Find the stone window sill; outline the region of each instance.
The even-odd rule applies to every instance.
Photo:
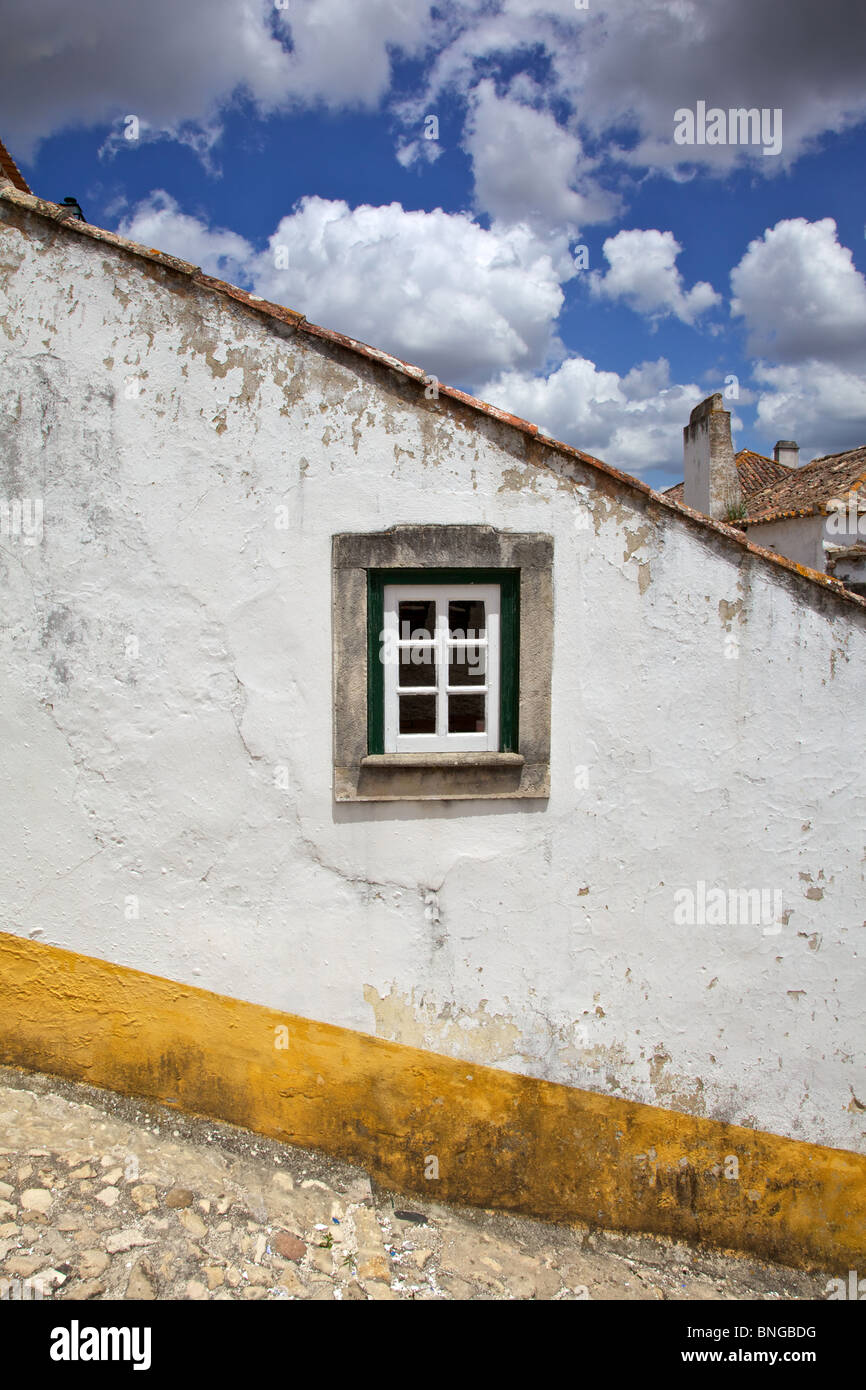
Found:
[[[411,754],[397,753],[362,756],[356,787],[348,785],[342,797],[338,778],[337,799],[355,801],[473,799],[543,797],[549,796],[549,770],[547,764],[528,765],[522,754],[507,752],[471,752],[457,753],[432,752]]]
[[[429,752],[425,753],[395,753],[368,755],[361,759],[362,768],[406,767],[411,768],[433,767],[438,768],[523,768],[526,759],[520,754],[507,752],[465,752],[461,753]]]

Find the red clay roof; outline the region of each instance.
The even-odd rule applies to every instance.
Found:
[[[786,476],[795,470],[768,457],[747,449],[742,449],[735,457],[743,498],[747,500],[770,484]],[[682,482],[666,490],[664,495],[679,502],[683,502],[684,484]]]
[[[814,515],[826,512],[828,501],[837,498],[847,498],[849,492],[859,488],[866,498],[866,446],[817,459],[795,469],[749,450],[742,450],[735,456],[744,499],[748,504],[747,516],[731,521],[732,526],[740,527],[782,519]],[[684,484],[680,483],[665,491],[665,496],[679,502],[683,500]]]
[[[26,194],[31,194],[31,190],[27,184],[11,156],[0,140],[0,178],[4,177],[10,180],[15,187]]]
[[[738,526],[790,517],[807,516],[825,513],[829,502],[834,499],[846,499],[851,492],[861,489],[866,499],[866,445],[854,449],[816,459],[800,468],[790,470],[788,476],[771,483],[748,499],[748,516],[737,521]]]
[[[154,248],[148,248],[70,216],[70,209],[0,183],[1,199],[63,227],[66,232],[109,245],[187,277],[191,284],[234,300],[268,319],[291,325],[296,332],[330,343],[407,376],[423,387],[430,380],[425,370],[338,332],[310,323],[301,313],[265,300],[201,272],[200,268]],[[775,569],[797,575],[847,603],[866,609],[866,600],[851,592],[838,580],[755,544],[732,525],[711,519],[667,494],[656,492],[643,482],[564,442],[556,440],[535,425],[454,388],[438,383],[438,397],[450,400],[524,433],[567,461],[576,460],[634,492],[639,493],[687,523],[722,536]]]
[[[743,497],[747,499],[760,490],[786,477],[795,470],[790,466],[776,461],[768,457],[744,448],[736,455],[736,460]]]

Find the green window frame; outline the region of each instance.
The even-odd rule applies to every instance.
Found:
[[[370,756],[384,754],[384,668],[380,657],[384,615],[384,588],[386,584],[495,584],[500,586],[500,673],[499,752],[518,752],[519,728],[520,568],[402,568],[375,568],[367,570],[367,751]]]

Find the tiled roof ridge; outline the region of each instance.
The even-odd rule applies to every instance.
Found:
[[[743,447],[735,454],[735,460],[739,459],[744,455],[750,455],[768,463],[775,464],[780,467],[789,468],[792,466],[782,464],[770,456],[765,455],[754,449]]]
[[[809,461],[810,462],[802,467],[806,468],[810,468],[814,465],[831,462],[833,460],[840,460],[846,458],[850,455],[866,450],[866,444],[864,444],[826,455],[817,457]]]
[[[232,299],[268,318],[290,324],[295,331],[337,345],[352,353],[385,366],[425,386],[431,376],[421,368],[339,332],[311,323],[299,312],[263,299],[202,272],[199,267],[155,248],[149,248],[76,218],[70,209],[16,189],[0,180],[0,199],[49,220],[69,233],[104,243],[185,276],[200,287]],[[565,442],[555,439],[538,426],[453,387],[437,382],[437,393],[527,435],[568,460],[576,460],[704,530],[721,535],[776,570],[783,570],[797,575],[847,603],[866,610],[866,599],[847,590],[840,581],[752,543],[736,526],[713,519],[650,488],[648,484]]]

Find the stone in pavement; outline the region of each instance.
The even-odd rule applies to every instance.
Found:
[[[82,1278],[93,1279],[103,1274],[110,1264],[110,1258],[104,1251],[97,1249],[86,1249],[81,1252],[77,1261],[78,1272]]]
[[[142,1257],[133,1267],[128,1283],[125,1297],[130,1300],[154,1301],[157,1297],[154,1278],[153,1269],[146,1257]]]
[[[153,1184],[140,1184],[130,1190],[131,1200],[140,1212],[145,1213],[154,1209],[157,1205],[156,1189]]]
[[[178,1218],[180,1222],[191,1236],[195,1239],[202,1239],[207,1233],[208,1229],[205,1223],[195,1212],[186,1209],[178,1211]]]
[[[63,1301],[74,1300],[79,1300],[83,1301],[99,1297],[106,1292],[106,1286],[103,1280],[97,1279],[92,1279],[78,1283],[71,1288],[66,1290],[60,1295]]]
[[[300,1261],[306,1252],[306,1246],[303,1241],[287,1232],[280,1232],[273,1239],[273,1248],[276,1253],[286,1259],[293,1261]]]
[[[165,1205],[170,1208],[186,1208],[192,1205],[194,1198],[194,1194],[191,1190],[179,1187],[173,1187],[167,1194],[165,1198]]]
[[[45,1189],[32,1188],[21,1192],[21,1206],[29,1212],[39,1212],[45,1214],[49,1211],[52,1205],[52,1197],[51,1192]]]
[[[6,1260],[4,1266],[4,1273],[15,1277],[28,1278],[33,1275],[45,1264],[42,1256],[15,1256]]]
[[[124,1229],[112,1233],[107,1236],[105,1244],[107,1251],[112,1254],[126,1251],[136,1247],[150,1245],[156,1243],[154,1239],[148,1239],[140,1231],[133,1229]]]
[[[389,1281],[391,1276],[390,1265],[384,1254],[373,1254],[359,1260],[357,1264],[358,1276],[365,1284],[369,1281]]]

